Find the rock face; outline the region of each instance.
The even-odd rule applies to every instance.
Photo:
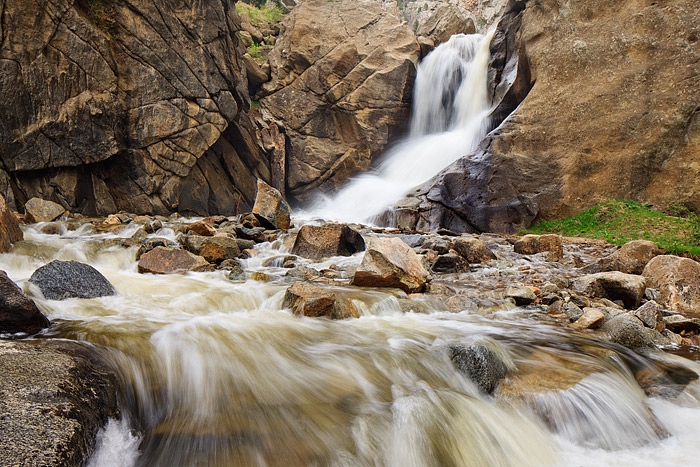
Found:
[[[376,2],[352,0],[329,1],[321,0],[307,0],[295,8],[282,24],[283,32],[269,57],[272,80],[264,85],[261,92],[267,96],[260,100],[262,108],[284,127],[289,141],[290,150],[287,155],[287,198],[299,201],[309,198],[311,190],[332,191],[355,172],[368,169],[373,158],[382,151],[391,139],[402,132],[408,120],[416,63],[420,54],[420,47],[410,27],[385,10]]]
[[[213,268],[206,259],[200,256],[195,255],[187,251],[173,248],[168,248],[159,246],[141,256],[137,266],[138,272],[143,273],[165,274],[176,273],[184,273],[188,271],[208,271]]]
[[[0,271],[0,333],[13,333],[24,332],[29,334],[33,334],[50,325],[49,321],[38,309],[33,301],[28,297],[24,293],[7,275],[4,271]]]
[[[337,256],[350,256],[365,249],[365,243],[360,233],[345,225],[341,224],[328,224],[323,226],[303,225],[298,233],[292,250],[292,254],[316,260],[326,257]]]
[[[476,30],[473,20],[464,16],[456,5],[443,3],[436,6],[433,11],[426,11],[427,15],[419,15],[416,19],[415,25],[417,26],[415,30],[416,35],[429,37],[433,41],[436,46],[447,41],[453,34],[473,34]]]
[[[680,313],[700,313],[700,264],[690,259],[667,255],[662,255],[654,258],[644,268],[643,275],[646,279],[648,287],[656,289],[659,294],[657,298],[658,303],[664,307]]]
[[[503,68],[493,70],[504,77],[521,75],[533,87],[523,96],[517,109],[481,143],[474,156],[462,158],[415,192],[411,199],[402,202],[404,225],[417,225],[422,230],[435,230],[440,227],[464,231],[515,232],[535,221],[568,216],[607,199],[630,199],[651,203],[660,208],[678,200],[700,213],[700,187],[696,182],[700,174],[700,56],[699,37],[700,11],[695,0],[679,0],[671,5],[653,2],[593,0],[570,2],[562,0],[524,1],[511,1],[510,10],[501,22],[491,50],[495,59],[498,53],[505,59]],[[518,18],[522,21],[518,31],[511,27]],[[509,31],[497,47],[499,33]],[[667,196],[673,186],[674,197]]]
[[[245,112],[249,104],[239,56],[245,51],[237,35],[240,26],[233,2],[221,0],[205,0],[191,4],[180,0],[115,2],[79,0],[7,0],[2,3],[3,25],[0,47],[0,187],[13,195],[18,207],[31,197],[56,201],[74,211],[102,215],[118,211],[164,214],[175,210],[202,215],[212,212],[234,214],[238,204],[242,211],[252,206],[256,178],[271,180],[268,156],[258,148],[253,124]]]
[[[610,300],[622,300],[627,308],[634,309],[638,307],[644,295],[646,284],[644,277],[616,272],[604,272],[582,276],[571,281],[571,289],[576,292],[583,293],[595,297],[606,298]]]
[[[96,350],[76,343],[56,341],[18,342],[0,341],[0,386],[2,390],[2,418],[0,422],[0,464],[9,466],[20,465],[53,466],[82,466],[93,451],[97,432],[106,424],[108,417],[116,416],[118,412],[116,399],[117,385],[116,377],[95,355]]]
[[[45,298],[51,300],[63,300],[69,298],[93,298],[112,295],[116,293],[110,282],[98,271],[90,265],[74,261],[61,261],[55,260],[34,271],[29,281],[40,288]]]
[[[28,222],[50,222],[55,220],[65,213],[65,209],[60,204],[36,198],[32,198],[26,202],[24,206],[26,217]]]
[[[641,274],[649,261],[660,252],[654,243],[646,240],[637,240],[626,243],[619,250],[607,257],[601,259],[595,263],[584,268],[584,272],[593,273],[608,271],[619,271],[628,274]]]
[[[23,234],[16,217],[14,215],[9,209],[5,201],[4,197],[0,194],[0,253],[3,253],[7,251],[13,243],[23,240]]]
[[[374,238],[370,239],[362,261],[355,273],[352,281],[352,285],[375,287],[394,287],[399,288],[409,293],[422,291],[430,279],[430,275],[423,265],[419,256],[399,238]]]
[[[257,184],[257,192],[254,206],[252,212],[265,226],[275,229],[287,229],[291,226],[290,215],[290,208],[278,190],[270,186],[262,180],[258,179]]]

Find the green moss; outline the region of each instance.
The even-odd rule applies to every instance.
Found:
[[[281,8],[277,7],[270,9],[264,7],[264,1],[260,7],[241,2],[236,2],[236,9],[239,15],[245,15],[250,18],[251,24],[258,27],[262,24],[266,23],[268,24],[280,21],[284,16],[284,12]]]
[[[103,3],[99,0],[89,0],[88,5],[88,13],[91,19],[96,26],[111,37],[114,38],[115,23],[106,11]]]
[[[541,223],[521,232],[538,234],[553,233],[563,235],[603,239],[613,244],[624,244],[631,240],[642,239],[653,241],[660,247],[674,254],[687,254],[695,257],[700,256],[700,216],[680,207],[675,206],[666,213],[654,211],[650,206],[631,201],[615,200],[602,203],[575,216],[560,220]]]

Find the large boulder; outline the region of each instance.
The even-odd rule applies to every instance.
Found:
[[[625,244],[621,248],[610,255],[601,259],[597,262],[583,268],[583,271],[587,273],[593,273],[609,271],[619,271],[628,274],[641,274],[647,264],[652,258],[661,252],[653,242],[645,240],[635,240]]]
[[[45,200],[38,198],[32,198],[25,203],[24,208],[27,222],[50,222],[55,220],[65,213],[65,208],[59,204],[54,202]]]
[[[50,325],[49,321],[38,309],[33,301],[28,297],[24,293],[7,275],[4,271],[0,271],[0,333],[16,333],[21,332],[33,334]]]
[[[29,280],[33,284],[38,286],[45,298],[52,300],[62,300],[70,298],[93,298],[114,295],[115,290],[111,283],[98,271],[93,267],[87,264],[74,261],[63,261],[55,260],[35,270]]]
[[[236,209],[249,210],[254,199],[256,178],[271,179],[268,155],[259,147],[253,122],[248,116],[249,101],[241,57],[246,51],[237,34],[241,27],[235,7],[227,0],[203,0],[188,5],[179,0],[115,2],[79,0],[7,0],[2,3],[3,24],[0,57],[0,189],[14,193],[17,205],[33,197],[56,200],[73,211],[103,215],[119,211],[166,214],[175,210],[200,215],[211,213],[237,214]]]
[[[389,238],[370,238],[362,261],[355,273],[352,280],[353,285],[373,287],[392,287],[399,288],[409,293],[422,291],[431,277],[429,273],[425,268],[419,256],[399,238],[393,237]]]
[[[661,255],[651,259],[644,269],[643,274],[647,281],[648,287],[658,290],[657,302],[665,308],[681,313],[700,313],[700,264],[693,260],[670,255]]]
[[[23,240],[23,234],[17,219],[9,209],[5,201],[4,197],[0,194],[0,253],[3,253],[7,251],[13,243]]]
[[[570,287],[573,291],[595,297],[604,298],[614,301],[621,300],[627,309],[636,309],[640,304],[646,289],[646,282],[643,276],[626,274],[614,271],[581,276],[571,281]]]
[[[118,417],[117,396],[117,377],[100,358],[97,348],[73,342],[40,340],[32,342],[0,341],[0,386],[2,390],[2,418],[0,422],[0,465],[13,466],[23,465],[40,466],[83,466],[95,450],[97,432],[105,426],[109,417]]]
[[[336,293],[324,289],[317,285],[307,281],[308,282],[299,282],[288,288],[285,294],[282,306],[292,311],[295,315],[311,317],[327,317],[333,319],[342,319],[354,317],[358,318],[358,311],[351,301],[345,298],[339,298]]]
[[[236,258],[240,256],[241,252],[238,245],[237,239],[229,237],[210,237],[205,240],[202,247],[197,254],[205,259],[209,262],[219,264],[226,260]]]
[[[322,226],[306,225],[302,226],[298,233],[292,249],[292,254],[316,260],[333,256],[350,256],[365,249],[365,243],[360,233],[346,225],[340,224],[327,224]]]
[[[257,185],[257,192],[254,206],[252,212],[260,221],[264,225],[270,228],[277,229],[287,229],[291,226],[290,215],[290,210],[289,206],[282,196],[280,192],[263,181],[258,178]]]
[[[496,82],[509,76],[527,75],[525,91],[513,96],[507,110],[513,112],[504,122],[501,111],[493,121],[500,126],[488,135],[472,156],[467,154],[400,203],[402,226],[433,230],[443,227],[458,231],[515,232],[537,221],[568,216],[608,199],[631,199],[655,205],[661,209],[673,202],[683,202],[694,211],[700,212],[700,168],[698,146],[700,139],[700,57],[699,36],[700,11],[695,0],[678,0],[672,4],[632,0],[538,1],[514,0],[499,26],[492,47],[492,54],[507,57],[492,73]],[[500,35],[509,38],[496,47]],[[519,29],[513,29],[513,20],[520,20]],[[517,59],[517,67],[507,64]]]
[[[379,154],[394,137],[403,131],[408,118],[417,61],[420,55],[420,47],[411,28],[376,2],[351,0],[328,1],[322,0],[307,0],[295,8],[282,24],[282,33],[269,57],[271,68],[271,81],[263,85],[260,105],[277,122],[282,122],[291,149],[287,155],[287,197],[299,201],[309,199],[314,190],[332,191],[357,171],[367,170],[374,157]]]
[[[205,258],[193,254],[187,251],[179,249],[158,246],[152,250],[142,255],[138,262],[137,267],[139,273],[167,274],[176,273],[184,273],[190,271],[200,272],[214,269]]]

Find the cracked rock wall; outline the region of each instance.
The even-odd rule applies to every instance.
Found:
[[[157,0],[0,0],[0,189],[8,201],[19,207],[33,196],[55,201],[72,210],[90,214],[105,214],[117,211],[166,214],[175,211],[202,215],[212,213],[232,214],[253,204],[256,177],[270,181],[269,157],[258,147],[252,123],[244,111],[248,107],[247,86],[238,61],[242,49],[236,34],[240,27],[233,2],[226,0]]]

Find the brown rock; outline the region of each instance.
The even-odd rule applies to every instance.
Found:
[[[16,333],[21,332],[33,334],[50,325],[49,321],[39,310],[34,302],[28,297],[24,293],[7,275],[4,271],[0,271],[0,333]]]
[[[295,255],[317,260],[327,257],[336,256],[350,256],[365,249],[365,243],[360,233],[346,225],[340,224],[327,224],[322,226],[306,225],[302,226],[298,233],[293,247],[291,252]]]
[[[601,327],[606,316],[599,310],[595,308],[585,308],[583,315],[574,322],[574,326],[584,329],[593,329]]]
[[[423,291],[427,282],[431,279],[420,258],[411,248],[398,238],[370,238],[362,261],[355,273],[352,281],[352,285],[375,287],[397,287],[408,293]]]
[[[109,226],[122,224],[120,217],[115,214],[110,214],[110,215],[106,217],[102,224],[106,226]]]
[[[210,271],[214,268],[203,258],[184,250],[159,246],[141,256],[137,266],[139,273],[167,274],[176,273],[184,273],[190,271]]]
[[[264,226],[275,229],[287,229],[291,226],[290,215],[290,209],[280,192],[263,181],[258,178],[257,185],[257,193],[252,213],[257,217]]]
[[[643,275],[646,279],[648,287],[656,289],[658,293],[657,301],[663,307],[681,313],[700,313],[700,264],[690,259],[667,255],[661,255],[651,259],[643,271]]]
[[[612,300],[622,300],[628,309],[634,309],[638,307],[644,295],[646,287],[646,281],[642,276],[626,274],[614,271],[612,272],[605,272],[582,276],[573,280],[570,287],[574,291],[596,297],[606,298]]]
[[[237,258],[241,252],[238,246],[236,239],[228,237],[209,237],[204,243],[198,254],[210,263],[218,264],[226,260]]]
[[[356,309],[348,299],[339,299],[335,293],[327,291],[320,287],[310,282],[299,282],[287,289],[283,303],[283,308],[288,308],[296,315],[301,315],[311,317],[326,317],[334,319],[343,319],[353,317],[358,317],[358,313]]]
[[[644,268],[649,261],[660,252],[654,243],[646,240],[637,240],[626,243],[618,250],[609,256],[601,259],[599,261],[584,268],[583,271],[587,273],[592,273],[610,271],[619,271],[628,274],[642,274]]]
[[[11,244],[23,240],[23,233],[15,216],[9,209],[6,204],[4,198],[0,194],[0,253],[3,253],[9,250]]]
[[[560,236],[551,234],[545,235],[536,235],[528,234],[519,239],[514,245],[514,251],[517,253],[527,255],[535,254],[544,252],[548,252],[547,261],[559,261],[563,256],[563,250],[562,241]]]
[[[24,207],[25,211],[26,220],[31,223],[42,222],[50,222],[57,219],[67,211],[60,204],[38,198],[32,198],[26,202]]]
[[[428,37],[434,41],[435,46],[448,41],[452,35],[459,34],[474,34],[476,30],[473,21],[463,15],[457,6],[452,4],[442,3],[437,6],[437,8],[428,15],[420,18],[426,18],[422,21],[418,21],[415,31],[417,36],[424,36]]]
[[[194,233],[198,235],[203,236],[210,237],[216,235],[216,229],[207,223],[202,221],[198,221],[193,223],[186,226],[186,230]]]
[[[482,263],[486,261],[497,259],[496,255],[481,241],[475,238],[459,238],[453,242],[453,249],[470,263]]]

